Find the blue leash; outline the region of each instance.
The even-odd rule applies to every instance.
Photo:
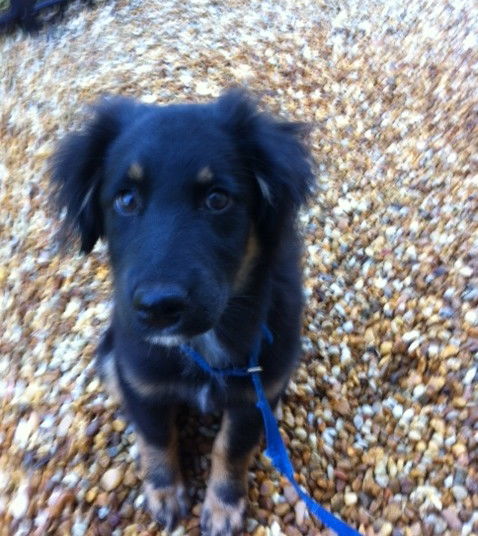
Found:
[[[278,425],[265,394],[260,376],[261,368],[258,362],[263,338],[270,344],[273,339],[271,332],[266,326],[262,326],[262,337],[258,337],[255,342],[251,353],[248,367],[242,368],[232,368],[220,369],[210,366],[198,352],[186,345],[181,345],[180,350],[189,357],[204,371],[219,380],[228,376],[251,376],[257,397],[256,405],[261,412],[264,422],[266,442],[266,454],[271,460],[274,467],[290,481],[299,496],[305,503],[310,512],[325,525],[336,532],[340,536],[361,536],[360,533],[322,507],[306,493],[302,489],[294,478],[294,471],[279,431]]]

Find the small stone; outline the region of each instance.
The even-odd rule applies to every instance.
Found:
[[[276,505],[274,509],[275,513],[281,517],[282,517],[290,511],[291,507],[289,503],[285,502],[284,503],[280,503]]]
[[[305,517],[306,511],[306,505],[304,501],[301,500],[296,503],[295,508],[295,518],[296,524],[300,527],[303,525]]]
[[[466,373],[463,379],[463,384],[466,385],[470,385],[474,382],[477,375],[477,372],[478,368],[476,365],[475,367],[471,367]]]
[[[462,523],[459,518],[456,509],[452,507],[444,509],[441,513],[442,516],[451,530],[461,531],[462,527]]]
[[[72,503],[75,499],[75,494],[71,491],[58,491],[57,493],[53,493],[50,497],[49,501],[49,513],[52,518],[58,518],[61,514],[65,508],[67,504]]]
[[[24,517],[27,511],[29,504],[28,489],[28,485],[25,483],[20,485],[16,493],[11,501],[9,505],[9,513],[16,519],[20,519]]]
[[[104,519],[108,516],[109,512],[109,508],[105,506],[98,508],[98,512],[97,514],[99,518],[99,519],[103,520]]]
[[[445,347],[441,353],[441,357],[442,359],[446,359],[457,355],[460,349],[456,346],[451,344],[446,346]]]
[[[426,390],[426,387],[422,384],[420,384],[416,386],[413,391],[413,397],[418,400],[419,399],[422,397]]]
[[[464,500],[468,495],[468,493],[465,487],[461,485],[453,485],[451,489],[453,496],[455,497],[456,501],[460,502]]]
[[[98,419],[94,419],[94,420],[90,422],[86,428],[85,433],[87,437],[91,437],[95,435],[96,435],[99,430],[100,426],[100,423]]]
[[[467,449],[465,445],[461,443],[455,443],[451,448],[451,450],[453,454],[456,458],[460,457],[461,455],[467,452]]]
[[[125,430],[126,426],[126,425],[125,421],[119,419],[115,419],[112,423],[113,430],[117,432],[122,432]]]
[[[57,436],[60,437],[66,437],[68,433],[70,430],[71,425],[73,421],[73,416],[68,413],[64,415],[57,428]]]
[[[435,514],[433,513],[426,516],[424,520],[426,525],[427,526],[433,529],[433,534],[438,535],[443,534],[447,528],[447,525],[444,519],[440,518]]]
[[[98,490],[99,491],[97,486],[94,487],[88,490],[85,496],[85,500],[89,503],[92,503],[96,498],[98,494]]]
[[[464,319],[466,323],[472,326],[478,326],[478,309],[472,309],[468,311],[464,314]]]
[[[468,278],[472,276],[473,274],[473,268],[469,266],[465,265],[466,266],[462,266],[459,270],[459,273],[466,278]]]
[[[391,353],[393,347],[393,343],[390,341],[384,341],[380,346],[380,354],[383,355],[387,355]]]
[[[379,532],[379,536],[389,536],[392,534],[393,528],[393,524],[388,521],[386,521],[381,527]]]
[[[101,478],[100,482],[103,489],[107,491],[111,491],[118,487],[122,481],[123,473],[117,466],[106,471]]]
[[[83,536],[85,535],[88,528],[88,522],[84,521],[77,520],[73,523],[72,530],[72,536]]]
[[[357,503],[358,499],[358,497],[356,493],[350,492],[348,492],[344,494],[344,501],[347,506],[353,505]]]
[[[396,502],[392,502],[384,508],[384,517],[391,522],[394,523],[399,520],[402,514],[402,509],[400,505]]]
[[[284,497],[289,504],[293,505],[297,502],[298,498],[298,494],[297,493],[293,487],[289,485],[285,486],[283,491]]]
[[[342,345],[341,343],[341,363],[343,364],[347,364],[352,362],[352,357],[351,352],[347,345],[343,343]]]
[[[461,409],[465,407],[467,403],[466,399],[465,399],[462,397],[455,397],[454,399],[453,397],[452,403],[455,408]]]
[[[417,330],[413,330],[403,334],[402,338],[405,343],[410,343],[416,339],[420,336],[420,332]]]
[[[437,393],[444,387],[445,383],[445,378],[438,376],[432,376],[429,381],[427,387],[428,390],[432,393]]]
[[[275,491],[275,487],[273,482],[271,480],[265,479],[262,483],[260,487],[260,494],[263,496],[267,497],[272,496]]]

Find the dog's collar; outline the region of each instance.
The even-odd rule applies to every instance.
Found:
[[[260,411],[264,422],[266,445],[266,455],[270,458],[275,469],[288,479],[311,513],[325,525],[334,531],[340,536],[360,536],[360,533],[322,507],[304,491],[295,480],[293,468],[279,430],[277,422],[265,394],[260,375],[262,368],[259,364],[259,357],[262,344],[264,340],[271,345],[273,339],[272,332],[263,324],[261,331],[254,342],[247,367],[235,367],[222,369],[210,366],[208,362],[194,349],[184,344],[179,347],[182,352],[191,359],[204,371],[219,381],[223,381],[226,377],[242,377],[251,376],[257,397],[256,405]]]

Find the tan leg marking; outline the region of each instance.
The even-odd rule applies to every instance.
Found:
[[[188,498],[182,480],[177,452],[177,433],[174,427],[173,437],[167,447],[160,448],[147,442],[141,434],[137,432],[137,442],[140,459],[141,472],[144,479],[144,492],[153,518],[169,530],[173,529],[179,519],[187,514],[189,506]]]
[[[214,443],[211,459],[211,473],[202,512],[201,523],[203,534],[209,536],[228,536],[242,531],[246,504],[247,478],[247,472],[254,449],[246,455],[237,459],[231,459],[228,454],[229,448],[229,433],[230,423],[227,413],[224,413],[220,431]],[[227,501],[226,495],[231,488],[233,497],[239,489],[241,495],[237,500]]]

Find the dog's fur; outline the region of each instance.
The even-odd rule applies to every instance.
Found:
[[[212,452],[212,468],[201,520],[203,533],[211,536],[230,535],[241,529],[245,505],[247,465],[258,443],[262,424],[250,378],[229,378],[221,384],[213,380],[177,349],[184,342],[197,349],[215,367],[245,366],[262,324],[267,324],[274,338],[272,345],[263,345],[260,357],[263,383],[271,405],[276,406],[299,355],[302,300],[300,268],[300,243],[295,224],[298,209],[305,201],[313,182],[309,153],[301,141],[304,128],[298,124],[279,121],[259,112],[251,98],[241,90],[231,90],[210,104],[187,104],[158,107],[120,98],[106,100],[97,105],[94,118],[81,132],[68,136],[56,154],[52,171],[60,207],[66,207],[65,225],[80,235],[82,252],[89,253],[100,237],[107,241],[114,280],[114,311],[110,325],[98,349],[100,375],[124,405],[136,429],[148,503],[154,518],[170,529],[188,508],[176,447],[175,410],[180,403],[198,407],[203,411],[223,411],[223,422]]]

